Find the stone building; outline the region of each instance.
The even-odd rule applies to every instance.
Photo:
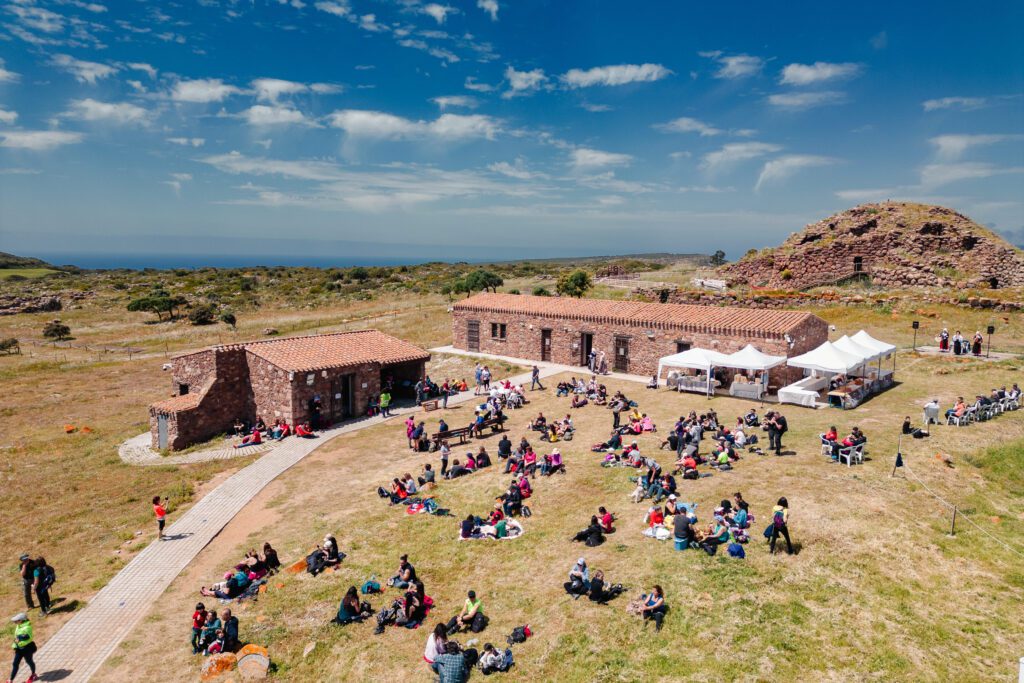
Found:
[[[411,394],[411,386],[423,377],[429,353],[413,345],[375,330],[360,331],[248,342],[219,346],[175,357],[170,364],[174,396],[150,406],[150,423],[153,448],[180,449],[230,431],[238,418],[252,423],[258,415],[271,425],[278,417],[293,425],[310,420],[313,400],[319,398],[321,421],[329,425],[364,413],[369,399],[378,395],[383,382],[392,378],[396,397],[404,391]]]
[[[656,373],[659,358],[695,347],[730,353],[740,350],[749,343],[766,354],[792,356],[809,351],[827,340],[828,328],[824,321],[810,313],[785,310],[759,310],[730,307],[482,293],[454,303],[452,312],[453,344],[458,349],[571,365],[584,365],[591,350],[604,351],[610,370],[648,376]],[[770,384],[781,386],[802,377],[802,370],[783,366],[771,371]]]

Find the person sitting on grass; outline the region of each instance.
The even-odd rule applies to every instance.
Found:
[[[685,512],[685,509],[678,505],[677,501],[677,497],[673,492],[668,496],[666,504],[664,507],[664,515],[666,519],[676,516]]]
[[[749,427],[755,427],[760,426],[760,421],[755,408],[751,408],[743,418],[745,424]]]
[[[436,475],[430,463],[426,463],[423,467],[423,473],[418,479],[418,483],[421,489],[433,488],[436,482]]]
[[[460,613],[452,618],[447,625],[447,632],[449,636],[460,631],[469,630],[475,633],[480,633],[486,627],[486,620],[482,606],[482,600],[479,599],[474,591],[470,590],[467,594],[467,598]]]
[[[438,622],[428,638],[424,651],[423,658],[433,672],[437,674],[436,658],[445,653],[448,641],[447,630],[442,622]]]
[[[718,546],[727,543],[729,538],[729,529],[723,517],[716,515],[714,522],[709,527],[701,543],[701,547],[710,555],[714,555]]]
[[[230,609],[225,609],[222,613],[222,628],[224,636],[223,652],[234,652],[240,647],[239,634],[239,623],[238,618],[233,615]]]
[[[556,397],[568,396],[572,390],[573,387],[568,383],[564,381],[559,382],[556,388]]]
[[[226,572],[224,576],[224,580],[213,585],[209,588],[202,586],[199,593],[205,597],[215,597],[222,600],[231,600],[241,595],[248,586],[249,582],[246,575],[239,572]]]
[[[446,476],[449,479],[453,479],[470,474],[471,470],[462,465],[458,459],[455,459]]]
[[[655,373],[651,378],[649,382],[647,383],[645,388],[650,389],[658,389],[659,383],[658,377]]]
[[[345,556],[340,550],[337,540],[331,535],[326,534],[323,541],[324,544],[321,550],[324,558],[324,564],[327,566],[334,566],[340,564]]]
[[[296,426],[295,431],[296,436],[306,438],[314,438],[315,436],[310,426],[310,424],[308,421],[303,423]]]
[[[512,454],[512,443],[507,434],[503,434],[501,439],[499,440],[497,448],[497,455],[500,460],[509,458]]]
[[[651,528],[661,527],[665,525],[665,518],[664,514],[659,506],[652,506],[649,510],[644,520],[644,523]]]
[[[542,476],[549,476],[558,472],[565,474],[566,471],[562,456],[558,448],[554,448],[550,455],[545,455],[543,464],[541,468],[541,472]]]
[[[479,450],[475,458],[476,464],[476,468],[479,469],[490,467],[492,463],[491,459],[484,446],[480,446]]]
[[[394,478],[390,486],[390,490],[389,494],[391,505],[400,504],[408,498],[409,493],[398,478]]]
[[[593,445],[591,449],[594,452],[605,452],[609,450],[617,450],[622,448],[622,438],[618,431],[614,430],[607,441]]]
[[[600,523],[596,515],[591,517],[590,524],[584,529],[576,534],[571,540],[575,542],[582,542],[589,547],[595,547],[601,545],[604,541],[603,531]]]
[[[530,476],[535,478],[537,466],[537,456],[534,450],[530,446],[527,450],[523,457],[522,470],[524,476]]]
[[[203,653],[214,642],[217,636],[217,632],[222,630],[222,624],[215,610],[210,609],[207,613],[205,621],[202,626],[199,642],[199,648]]]
[[[576,409],[582,408],[588,404],[588,400],[585,396],[578,394],[574,394],[571,401],[571,408]]]
[[[568,576],[569,580],[563,584],[565,591],[576,598],[589,592],[591,583],[589,570],[585,558],[581,557],[570,571]]]
[[[407,554],[403,554],[400,558],[400,563],[396,575],[388,580],[388,585],[396,588],[403,589],[408,588],[412,583],[416,581],[416,573],[415,568],[409,560]]]
[[[517,482],[522,499],[525,500],[532,496],[532,487],[528,479],[524,474],[518,478]]]
[[[240,443],[233,446],[236,448],[240,448],[253,445],[260,445],[262,442],[261,431],[258,429],[254,429],[251,435],[243,437]]]
[[[682,541],[684,546],[695,547],[697,543],[697,535],[690,517],[685,514],[678,514],[673,517],[673,527],[674,537],[676,541]]]
[[[505,672],[509,670],[512,665],[512,654],[511,649],[507,648],[504,652],[500,651],[490,643],[486,643],[482,654],[478,663],[482,674],[486,676],[497,672]]]
[[[602,532],[606,534],[614,532],[614,524],[615,516],[607,510],[604,506],[600,506],[598,512],[598,519]]]
[[[541,411],[537,417],[532,420],[529,424],[531,430],[536,431],[545,432],[547,429],[547,420]]]
[[[593,602],[604,605],[622,593],[624,589],[621,584],[609,585],[604,576],[603,571],[596,570],[591,580],[591,585],[588,594],[588,599]]]
[[[223,629],[218,629],[215,634],[213,639],[204,651],[204,656],[208,656],[225,652],[225,635]]]
[[[460,538],[465,539],[473,538],[476,533],[478,528],[475,522],[474,516],[470,514],[466,519],[461,522],[460,527]]]
[[[641,596],[642,602],[642,606],[641,613],[644,620],[654,620],[657,632],[661,630],[666,609],[664,597],[664,593],[660,585],[654,585],[650,593]]]
[[[640,422],[642,432],[652,432],[652,433],[657,431],[656,426],[653,422],[649,415],[643,412]]]

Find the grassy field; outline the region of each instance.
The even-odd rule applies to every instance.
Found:
[[[0,280],[35,279],[41,278],[61,272],[56,270],[47,268],[9,268],[7,269],[0,269]]]
[[[1004,680],[1011,676],[1022,631],[1015,613],[1024,584],[1018,558],[966,524],[955,539],[946,538],[947,512],[912,476],[888,478],[898,424],[934,394],[946,405],[959,393],[971,394],[1022,379],[1022,362],[986,363],[902,354],[899,359],[900,386],[851,413],[789,409],[794,456],[778,459],[746,458],[736,472],[685,485],[686,496],[701,503],[702,523],[716,500],[742,489],[761,521],[776,497],[787,494],[794,505],[793,534],[802,551],[796,557],[767,558],[756,538],[744,563],[682,552],[639,536],[642,509],[628,504],[625,472],[600,469],[585,446],[604,437],[610,416],[594,407],[578,412],[580,436],[567,447],[570,475],[539,483],[526,537],[497,548],[484,544],[459,544],[454,520],[408,518],[377,500],[374,487],[397,473],[418,471],[423,458],[407,454],[398,426],[380,427],[332,442],[263,491],[176,582],[108,665],[103,681],[156,675],[168,680],[194,680],[198,667],[181,641],[168,647],[151,633],[182,634],[199,585],[210,582],[255,542],[269,539],[290,559],[331,530],[351,555],[342,571],[315,579],[289,578],[242,614],[244,638],[270,646],[281,680],[429,679],[419,658],[427,631],[390,632],[375,639],[369,625],[339,631],[327,625],[345,586],[391,571],[401,551],[411,552],[445,620],[471,584],[483,595],[493,620],[484,638],[498,642],[514,626],[528,621],[539,635],[517,650],[517,680],[758,679],[847,680]],[[148,497],[166,492],[178,513],[252,458],[178,467],[132,468],[119,462],[116,444],[147,429],[147,404],[171,393],[161,366],[169,354],[206,345],[261,337],[268,326],[283,335],[375,327],[426,347],[450,342],[449,299],[437,293],[415,293],[401,282],[383,284],[367,299],[309,294],[324,275],[274,273],[256,275],[259,307],[240,309],[238,328],[153,322],[153,315],[123,310],[139,281],[166,279],[167,274],[108,274],[90,291],[91,275],[68,275],[60,285],[93,293],[59,313],[76,337],[72,344],[31,344],[53,312],[0,317],[0,336],[22,338],[23,356],[0,357],[0,465],[0,539],[10,557],[0,591],[0,612],[15,612],[21,603],[14,561],[21,552],[44,554],[59,570],[57,614],[35,625],[42,642],[145,545],[151,521]],[[912,472],[992,534],[1018,544],[1024,527],[1024,411],[960,431],[937,429],[932,439],[906,445]],[[617,604],[604,609],[565,600],[560,585],[580,549],[566,541],[601,503],[620,513],[621,531],[587,557],[614,579],[637,589],[657,580],[665,586],[673,609],[661,636],[645,633]],[[909,350],[912,319],[923,321],[918,343],[927,343],[942,326],[969,331],[996,324],[993,350],[1024,352],[1024,316],[909,301],[894,307],[834,307],[814,310],[836,327],[833,337],[863,329]],[[863,467],[843,468],[822,463],[814,436],[831,420],[846,428],[855,419],[870,436],[873,459]],[[457,512],[484,512],[507,478],[488,472],[440,487],[441,503]],[[624,385],[664,427],[681,411],[708,405],[701,397],[649,393]],[[512,416],[514,437],[534,410],[557,413],[566,403],[538,394],[529,408]],[[462,357],[437,357],[430,368],[435,375],[465,376],[472,364]],[[512,274],[504,287],[555,286],[550,276]],[[687,281],[689,265],[651,271],[644,278]],[[724,416],[738,414],[748,404],[719,397],[710,403]],[[213,286],[200,273],[178,276],[197,292]],[[953,469],[936,459],[937,452],[953,457]],[[319,643],[310,657],[300,654],[309,642]]]

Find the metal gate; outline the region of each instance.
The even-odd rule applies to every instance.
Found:
[[[552,330],[548,329],[541,329],[541,361],[551,362]]]
[[[477,320],[469,320],[467,323],[467,342],[468,350],[476,352],[480,351],[480,322]]]
[[[168,420],[167,416],[163,414],[158,414],[158,450],[165,450],[168,445]]]
[[[614,367],[617,372],[628,372],[629,368],[629,339],[625,337],[615,337],[615,358]]]

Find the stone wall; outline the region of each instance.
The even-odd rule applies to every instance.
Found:
[[[292,401],[292,390],[293,382],[289,377],[289,373],[250,352],[246,352],[246,359],[248,370],[247,380],[253,395],[254,416],[262,417],[269,426],[279,417],[293,425],[294,412]]]
[[[827,340],[827,323],[813,316],[790,335],[794,343],[792,350],[782,335],[765,334],[748,336],[711,332],[694,332],[671,328],[655,329],[625,325],[606,326],[598,323],[525,315],[503,315],[474,311],[455,310],[452,315],[453,346],[468,351],[468,322],[475,319],[480,321],[480,352],[532,360],[541,360],[542,329],[551,329],[551,362],[567,365],[584,365],[582,357],[582,334],[593,334],[593,349],[605,352],[609,369],[615,371],[615,354],[617,337],[628,342],[628,362],[625,371],[632,374],[649,376],[657,372],[659,358],[677,353],[680,343],[730,354],[750,343],[766,354],[793,356],[814,348]],[[802,377],[802,370],[783,366],[770,373],[770,383],[781,386]],[[491,337],[491,323],[505,323],[507,336],[504,340]]]
[[[322,404],[322,417],[325,422],[330,422],[333,414],[341,415],[341,405],[335,405],[335,401],[344,401],[346,397],[336,398],[334,390],[336,388],[335,381],[349,374],[353,375],[353,383],[352,416],[358,416],[364,413],[370,396],[379,396],[381,372],[379,364],[373,363],[358,366],[301,373],[295,373],[295,379],[291,386],[291,409],[295,422],[300,423],[310,420],[308,405],[315,395],[320,395]]]
[[[939,294],[919,293],[909,296],[905,294],[849,295],[827,290],[811,294],[797,291],[774,292],[770,294],[709,292],[700,290],[678,290],[668,294],[667,303],[691,304],[715,306],[739,306],[747,308],[777,310],[790,309],[805,306],[817,307],[835,305],[850,306],[873,305],[894,305],[911,303],[920,304],[941,304],[972,308],[979,308],[1010,312],[1024,310],[1024,302],[1005,301],[988,297],[967,297],[962,299]],[[656,289],[638,288],[633,293],[637,299],[653,302],[660,301],[660,291]]]

